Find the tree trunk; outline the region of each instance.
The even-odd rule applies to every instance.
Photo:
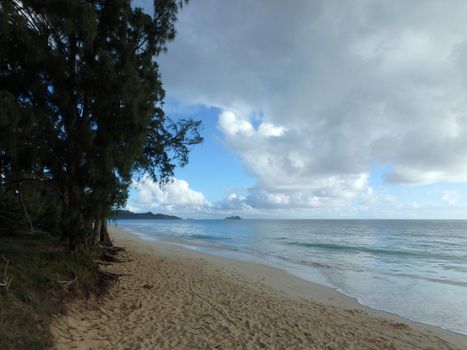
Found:
[[[80,234],[72,234],[74,235],[70,236],[69,242],[70,250],[74,252],[78,252],[87,247],[87,243],[84,237]]]
[[[94,230],[95,234],[94,237],[94,243],[96,243],[100,241],[100,235],[102,227],[102,219],[99,218],[99,216],[96,216],[94,224]]]
[[[74,183],[70,185],[69,198],[69,227],[68,232],[70,239],[70,251],[78,251],[87,246],[87,243],[85,235],[85,227],[83,215],[81,209],[81,191],[79,185]]]
[[[86,229],[90,229],[86,225],[83,213],[82,203],[85,183],[82,178],[81,163],[84,155],[83,138],[83,127],[78,106],[79,105],[78,94],[71,93],[67,102],[63,107],[64,126],[66,134],[66,161],[68,202],[69,224],[69,228],[68,233],[70,241],[70,249],[73,251],[78,251],[87,247],[89,240]],[[76,33],[69,33],[68,38],[69,42],[68,46],[69,50],[68,71],[67,88],[71,91],[75,91],[78,87],[77,69],[77,54],[78,50],[77,37]]]
[[[31,233],[35,232],[34,231],[34,228],[26,206],[23,198],[21,189],[20,182],[17,182],[17,189],[20,201],[22,207]]]
[[[110,238],[107,227],[107,218],[103,218],[102,221],[101,225],[100,238],[100,243],[106,246],[113,246],[113,244]]]

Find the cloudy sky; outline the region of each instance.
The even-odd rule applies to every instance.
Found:
[[[133,186],[127,208],[131,210],[170,213],[185,217],[214,218],[233,214],[253,218],[467,218],[467,1],[460,1],[296,0],[193,0],[180,13],[177,24],[178,36],[160,60],[163,81],[167,93],[166,112],[173,119],[188,116],[203,120],[205,143],[193,150],[190,166],[177,170],[174,182],[162,188],[144,179]],[[138,2],[150,11],[151,0]]]

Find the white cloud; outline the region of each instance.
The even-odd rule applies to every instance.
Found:
[[[383,176],[388,183],[427,184],[442,181],[467,181],[467,25],[467,3],[461,0],[408,2],[403,0],[381,1],[298,0],[293,2],[275,1],[230,1],[200,0],[188,5],[180,14],[177,39],[169,45],[169,53],[160,61],[163,78],[168,94],[187,104],[203,104],[223,109],[218,123],[229,148],[240,156],[248,173],[257,178],[257,184],[240,203],[256,208],[346,206],[359,194],[368,190],[367,183],[372,166],[383,166],[389,170]]]
[[[268,122],[261,122],[256,129],[247,118],[243,118],[231,111],[223,111],[219,117],[219,129],[225,134],[225,141],[230,149],[242,157],[243,163],[248,172],[256,178],[258,183],[256,187],[249,189],[249,195],[241,202],[255,208],[285,208],[289,207],[302,208],[312,208],[326,206],[341,206],[347,204],[352,198],[367,187],[368,174],[363,172],[359,173],[336,174],[322,169],[320,164],[310,154],[310,149],[302,145],[309,140],[297,137],[297,130],[287,130],[285,127]]]
[[[235,193],[232,193],[226,197],[223,201],[216,203],[213,209],[218,213],[257,213],[258,211],[250,205],[249,205],[246,197]]]
[[[443,190],[445,191],[441,191],[440,196],[441,200],[445,203],[452,205],[457,203],[458,199],[459,196],[457,192],[448,190]]]
[[[239,136],[248,135],[252,135],[254,131],[253,132],[253,127],[248,120],[238,118],[233,112],[225,111],[220,114],[219,119],[219,125],[222,130],[228,135],[241,135]]]
[[[162,186],[152,181],[149,178],[145,177],[139,181],[134,181],[133,186],[135,192],[134,196],[130,197],[127,207],[130,210],[138,212],[145,211],[175,211],[182,212],[203,211],[210,207],[211,203],[206,199],[203,193],[195,191],[189,187],[188,181],[176,179]]]
[[[285,127],[273,125],[275,124],[265,122],[260,124],[258,130],[258,134],[265,137],[278,137],[283,135],[286,130]]]
[[[361,193],[361,204],[366,205],[370,205],[368,204],[375,205],[388,204],[392,205],[396,203],[396,197],[392,194],[386,190],[378,191],[374,190],[374,187],[368,186],[366,190]]]

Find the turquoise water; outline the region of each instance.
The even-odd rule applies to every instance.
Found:
[[[128,231],[145,239],[179,244],[208,253],[269,264],[286,270],[302,278],[330,286],[350,296],[357,298],[359,302],[370,307],[398,314],[408,318],[467,334],[467,221],[370,220],[186,220],[181,221],[121,220],[117,224]]]

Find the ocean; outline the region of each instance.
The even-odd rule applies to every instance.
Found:
[[[408,318],[454,331],[467,334],[467,221],[395,220],[119,220],[116,225],[146,240],[177,244],[206,253],[267,264],[284,269],[298,277],[328,286],[357,299],[361,304],[380,310],[391,312]]]

